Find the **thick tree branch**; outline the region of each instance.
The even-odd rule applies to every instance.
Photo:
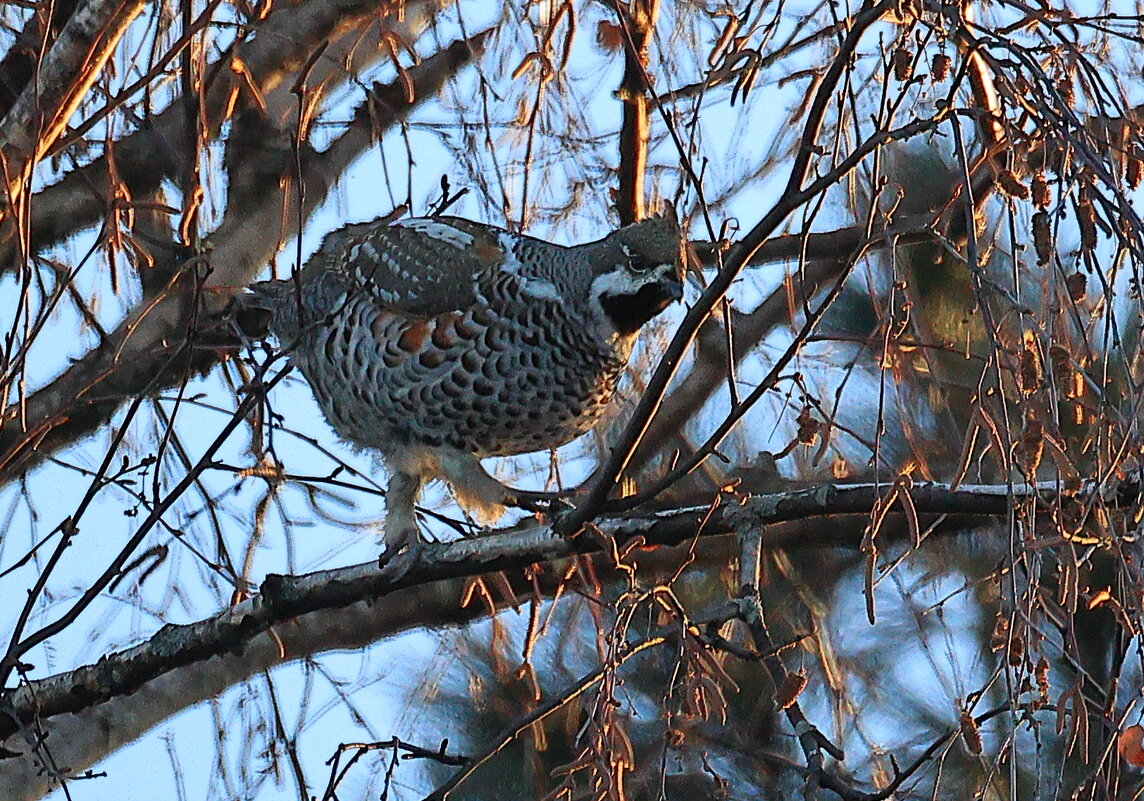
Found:
[[[239,649],[263,632],[305,614],[384,598],[398,591],[445,580],[472,577],[499,570],[513,571],[601,550],[603,539],[586,533],[569,539],[553,532],[553,527],[532,522],[494,534],[452,542],[426,544],[406,573],[396,579],[377,569],[376,562],[296,576],[268,575],[255,597],[198,623],[165,626],[145,643],[101,659],[99,663],[33,682],[10,691],[0,710],[0,739],[13,735],[20,725],[66,713],[73,713],[142,688],[146,683],[173,670]],[[647,546],[671,546],[706,537],[818,517],[841,515],[868,515],[888,487],[874,484],[826,485],[793,492],[740,498],[727,495],[713,512],[708,504],[598,521],[598,531],[623,546],[637,540]],[[979,517],[1006,516],[1014,504],[1034,499],[1043,504],[1083,504],[1091,500],[1095,485],[1088,481],[1076,493],[1062,493],[1057,485],[1047,482],[1034,488],[974,485],[951,489],[949,485],[920,483],[907,490],[916,514]],[[762,548],[860,547],[863,533],[840,526],[823,526],[811,537],[805,529],[771,528],[762,532]],[[1139,487],[1126,484],[1104,499],[1108,503],[1131,503]]]
[[[175,264],[175,279],[158,295],[146,299],[103,343],[47,386],[27,398],[22,410],[26,429],[14,415],[4,420],[0,432],[0,481],[9,479],[70,442],[104,424],[127,398],[175,383],[188,369],[209,366],[217,354],[194,350],[190,337],[192,314],[219,311],[233,293],[245,286],[278,249],[289,232],[278,225],[286,208],[285,220],[298,220],[296,182],[288,141],[279,140],[278,158],[261,151],[249,159],[260,168],[233,172],[231,187],[234,199],[218,229],[210,236],[210,270],[197,288],[194,270]],[[460,41],[410,70],[416,97],[411,105],[405,99],[405,85],[399,80],[374,92],[360,107],[347,131],[321,153],[303,150],[301,183],[306,188],[300,216],[306,220],[324,199],[338,176],[373,140],[377,130],[397,124],[418,103],[434,94],[453,73],[481,50],[486,34],[479,34],[468,41]],[[259,149],[275,143],[268,136],[252,140],[251,146]],[[203,308],[196,310],[197,292],[202,292]]]
[[[295,112],[297,100],[290,92],[296,74],[325,42],[323,57],[309,67],[308,83],[312,89],[328,92],[351,80],[389,52],[381,45],[380,29],[392,31],[408,41],[414,40],[437,9],[448,0],[428,0],[402,4],[402,20],[387,0],[304,0],[296,4],[274,4],[270,15],[254,28],[252,37],[233,46],[210,69],[201,111],[207,139],[216,138],[236,95],[255,91],[263,101],[265,116],[273,126],[285,127]],[[149,117],[146,125],[113,143],[115,170],[111,169],[106,153],[69,172],[66,177],[35,195],[28,226],[28,243],[34,253],[101,221],[119,180],[134,198],[151,193],[164,179],[177,180],[182,166],[180,154],[187,153],[182,105],[174,103]],[[13,269],[17,259],[16,228],[0,219],[0,273]]]
[[[57,715],[44,724],[51,734],[51,756],[67,768],[69,777],[82,772],[168,718],[276,666],[329,651],[361,649],[386,638],[414,630],[463,625],[509,608],[520,611],[523,599],[551,598],[568,587],[564,573],[550,570],[536,573],[516,571],[500,574],[504,581],[489,582],[508,591],[483,596],[483,600],[461,605],[464,598],[471,593],[473,579],[466,577],[427,583],[389,594],[381,604],[368,599],[342,608],[322,609],[287,621],[225,652],[156,677],[131,694],[119,695],[76,712]],[[0,760],[0,798],[10,801],[39,798],[57,786],[60,776],[38,761],[39,752],[22,739],[10,738],[3,746],[21,755]],[[650,580],[668,580],[678,568],[678,557],[665,550],[641,557],[641,568]],[[612,582],[622,574],[606,565],[596,564],[593,571],[601,581]],[[723,548],[707,548],[703,556],[714,564],[726,561]],[[6,713],[0,700],[0,718]]]
[[[24,195],[30,182],[33,168],[52,145],[114,51],[126,28],[145,7],[144,0],[90,0],[75,12],[35,71],[35,75],[12,104],[0,125],[0,166],[4,180],[0,188],[0,220],[12,216],[25,204]]]
[[[79,4],[74,0],[54,0],[47,9],[40,3],[0,61],[0,124],[10,108],[32,79],[45,51],[55,40],[60,30]]]
[[[249,638],[238,647],[165,674],[140,686],[137,691],[70,713],[54,716],[48,724],[52,755],[71,777],[89,768],[178,712],[222,694],[226,689],[274,667],[308,656],[328,651],[359,649],[416,628],[460,625],[489,614],[488,606],[478,603],[462,607],[460,601],[466,590],[466,579],[459,578],[411,588],[388,595],[383,604],[362,602],[339,609],[328,609],[294,618],[274,626],[271,631]],[[0,797],[8,801],[23,801],[42,797],[59,785],[59,778],[38,761],[36,750],[20,738],[9,738],[4,747],[21,755],[0,760]],[[117,668],[112,668],[107,677],[125,675]],[[510,603],[506,600],[497,603],[502,608]]]

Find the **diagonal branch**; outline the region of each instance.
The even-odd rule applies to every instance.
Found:
[[[144,300],[99,348],[94,349],[47,386],[27,398],[22,411],[26,426],[13,416],[4,420],[0,433],[0,481],[12,478],[52,453],[105,423],[125,399],[175,383],[189,369],[203,369],[214,362],[218,354],[194,348],[189,325],[196,313],[219,311],[235,291],[246,285],[279,248],[286,232],[268,221],[307,219],[325,198],[339,175],[373,140],[375,133],[397,124],[421,101],[433,95],[456,70],[481,52],[488,31],[455,43],[409,70],[415,94],[413,102],[406,101],[406,87],[400,78],[376,91],[358,109],[348,129],[322,153],[302,148],[300,175],[296,175],[288,141],[269,135],[252,138],[252,147],[280,146],[277,159],[262,153],[251,163],[275,166],[273,175],[259,169],[237,170],[231,177],[231,201],[223,221],[211,237],[210,272],[202,281],[203,310],[196,309],[196,269],[171,269],[176,278],[157,294]],[[300,206],[295,187],[299,179],[306,190]]]
[[[636,474],[653,459],[663,454],[664,446],[724,384],[727,371],[726,338],[710,318],[699,333],[699,344],[690,371],[678,381],[653,418],[646,433],[633,454],[628,468]],[[838,278],[852,253],[862,246],[865,233],[862,226],[857,225],[828,232],[777,236],[766,241],[751,258],[748,266],[755,267],[763,263],[801,260],[806,263],[795,277],[797,300],[806,303],[831,281]],[[738,364],[771,332],[788,320],[789,308],[786,293],[781,286],[750,313],[732,312],[734,363]],[[886,226],[879,236],[866,243],[866,252],[932,240],[933,214],[920,214],[901,218]],[[711,246],[698,242],[694,247],[702,260]],[[708,326],[712,335],[707,337]]]
[[[446,801],[456,788],[527,730],[578,698],[604,679],[607,674],[645,650],[660,646],[671,641],[666,636],[656,635],[629,644],[609,663],[587,674],[508,726],[486,750],[467,764],[439,787],[425,797],[424,801]]]
[[[285,126],[297,105],[291,93],[292,79],[323,42],[328,43],[322,58],[310,66],[309,83],[328,92],[350,80],[388,52],[378,42],[378,26],[410,40],[423,29],[435,10],[449,0],[427,0],[404,4],[401,21],[386,0],[303,0],[293,4],[275,4],[267,18],[251,27],[248,38],[233,45],[210,68],[200,113],[208,140],[217,137],[236,94],[253,91],[262,98],[267,118],[275,125]],[[36,193],[26,232],[31,252],[37,252],[101,221],[114,190],[114,180],[120,180],[134,198],[150,194],[166,180],[177,180],[182,165],[178,154],[189,152],[181,104],[175,103],[150,116],[146,125],[114,142],[114,164],[106,153],[69,172],[62,180]],[[0,273],[13,269],[17,255],[16,228],[7,222],[0,226]]]
[[[46,47],[54,42],[58,33],[79,6],[77,0],[55,0],[47,10],[41,4],[28,20],[0,61],[0,122],[35,75],[38,64]]]
[[[53,754],[74,777],[177,713],[222,694],[227,689],[275,667],[322,652],[356,650],[422,626],[439,627],[461,625],[486,616],[491,608],[479,602],[463,606],[457,601],[464,596],[468,580],[459,578],[414,587],[388,595],[383,604],[359,602],[343,608],[322,610],[288,620],[230,650],[167,673],[139,686],[137,691],[53,717],[46,723],[51,735]],[[41,798],[58,787],[58,779],[36,762],[36,753],[12,737],[5,744],[6,749],[23,753],[0,760],[0,798],[10,801]],[[109,664],[103,680],[118,681],[128,678],[131,668],[126,660]],[[33,701],[46,691],[48,698],[56,691],[46,684],[36,684]],[[513,585],[522,595],[533,592],[522,580]],[[512,598],[496,602],[497,610],[511,605]],[[8,709],[0,702],[0,718]]]
[[[638,444],[644,435],[691,343],[703,323],[724,297],[736,278],[754,254],[792,212],[855,166],[854,156],[865,156],[860,148],[828,175],[831,180],[825,184],[822,178],[803,188],[815,149],[814,145],[835,87],[849,66],[851,57],[867,29],[889,12],[894,4],[888,0],[878,3],[865,3],[862,11],[854,17],[851,29],[825,76],[817,88],[787,185],[776,204],[733,249],[721,270],[683,320],[643,393],[632,418],[594,479],[587,496],[575,510],[560,522],[561,531],[566,534],[576,533],[597,511],[620,480]]]
[[[86,94],[115,49],[126,28],[144,8],[145,0],[91,0],[74,13],[36,70],[34,78],[27,83],[6,114],[0,127],[0,167],[3,171],[3,182],[0,186],[0,221],[25,204],[23,197],[30,183],[32,170],[63,130],[68,119]]]

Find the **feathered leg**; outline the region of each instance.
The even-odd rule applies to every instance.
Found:
[[[520,490],[508,486],[489,475],[475,455],[452,449],[441,449],[435,454],[441,474],[449,484],[458,503],[481,525],[491,525],[504,514],[506,506],[518,507],[535,512],[550,512],[559,505],[561,494]]]
[[[392,578],[400,578],[416,560],[420,552],[422,542],[415,515],[415,504],[423,482],[422,476],[398,469],[392,472],[387,490],[386,501],[387,508],[384,529],[385,550],[379,563],[383,570]]]

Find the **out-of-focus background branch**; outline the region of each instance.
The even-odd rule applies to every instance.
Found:
[[[348,128],[319,153],[304,144],[296,154],[284,126],[289,110],[280,95],[289,93],[280,75],[265,82],[268,98],[257,86],[244,87],[264,99],[236,117],[227,145],[226,162],[229,193],[242,201],[229,206],[218,227],[206,239],[207,251],[200,253],[169,241],[150,254],[147,273],[170,277],[164,284],[150,286],[133,315],[103,337],[98,347],[42,389],[22,399],[21,417],[37,423],[22,432],[15,419],[0,432],[0,475],[14,475],[104,422],[124,401],[140,393],[156,391],[185,378],[189,370],[214,363],[196,354],[191,319],[220,312],[229,296],[249,282],[289,237],[290,226],[308,218],[326,196],[337,177],[381,132],[400,122],[414,101],[432,95],[480,46],[480,38],[458,43],[410,69],[398,84],[372,89],[353,114]],[[161,179],[175,177],[166,170],[138,178],[126,187],[128,196],[153,191]],[[308,77],[306,92],[322,93],[321,74]],[[278,118],[270,117],[267,101],[277,98]],[[336,18],[330,9],[330,28],[320,27],[323,36],[331,33]],[[261,225],[251,225],[251,219],[267,221]],[[326,47],[321,56],[334,57]]]

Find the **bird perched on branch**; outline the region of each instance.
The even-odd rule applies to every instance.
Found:
[[[448,482],[459,504],[483,525],[497,519],[507,504],[528,507],[539,495],[511,489],[487,474],[479,460],[485,457],[531,452],[560,446],[590,429],[612,398],[640,328],[682,295],[683,240],[674,213],[668,212],[615,231],[598,241],[568,248],[460,218],[441,217],[353,223],[328,235],[295,279],[259,282],[237,299],[239,327],[272,332],[307,379],[333,429],[352,444],[379,451],[390,473],[385,528],[386,560],[420,545],[413,506],[425,481],[438,477]]]

